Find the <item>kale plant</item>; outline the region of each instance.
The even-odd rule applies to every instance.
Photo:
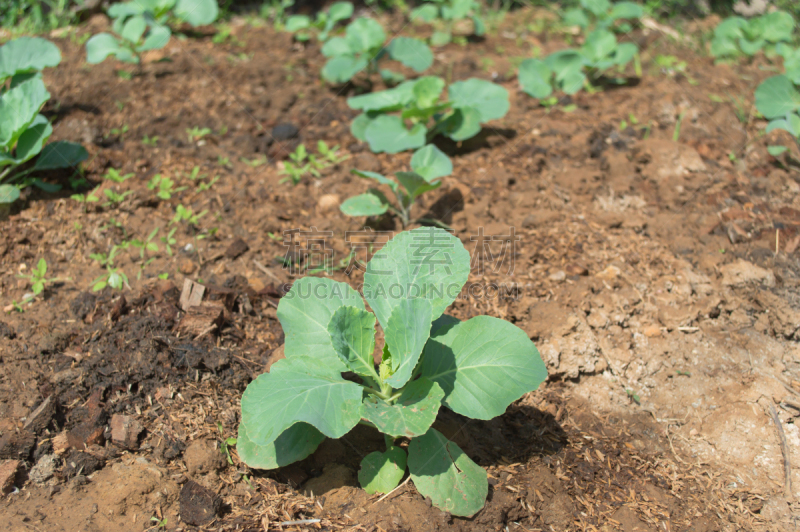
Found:
[[[767,133],[777,129],[785,130],[791,134],[799,148],[800,146],[800,91],[797,82],[784,75],[779,75],[768,78],[759,85],[755,93],[755,104],[757,109],[769,122],[766,128]]]
[[[399,217],[404,228],[411,222],[410,215],[411,208],[418,197],[426,192],[436,189],[441,185],[441,178],[452,173],[452,162],[443,152],[433,145],[427,145],[414,153],[410,162],[411,172],[396,172],[396,181],[377,173],[353,170],[356,175],[367,179],[371,179],[390,188],[396,199],[396,204],[392,204],[380,190],[371,188],[366,193],[346,199],[340,206],[341,211],[346,215],[355,217],[364,216],[378,216],[390,211]]]
[[[472,516],[483,507],[488,491],[487,473],[433,426],[441,405],[468,418],[487,420],[502,415],[510,404],[537,388],[548,376],[538,351],[525,332],[509,322],[489,316],[478,316],[463,322],[444,313],[468,279],[471,258],[459,240],[442,229],[426,227],[398,234],[368,263],[362,291],[373,312],[367,311],[360,295],[347,284],[324,278],[305,277],[296,282],[279,304],[277,313],[285,334],[284,358],[248,385],[241,400],[242,421],[239,427],[237,446],[239,457],[252,468],[275,469],[308,457],[326,437],[341,438],[359,423],[373,427],[385,435],[386,451],[369,453],[362,461],[358,480],[368,493],[389,492],[399,484],[407,468],[417,490],[439,508],[457,516]],[[382,327],[386,342],[377,368],[373,358],[376,322]],[[354,372],[359,378],[348,380],[342,377],[343,372]]]
[[[0,47],[0,203],[12,203],[18,199],[22,188],[33,185],[50,192],[60,189],[58,185],[50,184],[29,176],[36,172],[75,166],[89,156],[86,150],[79,144],[63,141],[46,144],[54,129],[48,119],[39,112],[50,97],[42,78],[41,72],[44,68],[59,65],[61,58],[60,50],[52,43],[39,37],[22,37],[11,41]],[[22,165],[38,156],[34,164],[23,170]]]
[[[590,29],[607,29],[615,32],[628,33],[632,28],[630,21],[638,21],[644,14],[643,8],[638,4],[631,2],[625,2],[613,3],[608,0],[580,0],[580,7],[568,9],[563,13],[562,22],[568,26],[578,26],[584,32]]]
[[[427,45],[421,40],[408,37],[396,37],[385,47],[386,34],[380,23],[370,18],[360,17],[349,24],[343,37],[333,37],[327,40],[321,50],[322,54],[329,59],[321,71],[322,78],[331,83],[347,83],[358,73],[364,70],[370,75],[378,72],[387,83],[395,84],[403,79],[402,75],[386,69],[378,69],[378,62],[386,56],[397,61],[417,72],[421,72],[429,68],[433,61],[433,54]]]
[[[368,143],[373,152],[395,153],[424,146],[440,133],[455,141],[467,140],[480,132],[483,123],[504,117],[510,107],[508,92],[501,86],[488,81],[475,78],[453,83],[448,88],[448,99],[441,102],[441,95],[446,83],[441,77],[428,76],[405,82],[395,88],[348,98],[350,108],[364,111],[351,123],[351,131],[355,137]]]
[[[484,35],[486,28],[483,20],[480,16],[480,3],[475,0],[436,0],[424,3],[410,12],[410,19],[433,24],[436,28],[431,37],[431,45],[436,46],[444,46],[453,40],[454,29],[459,21],[472,20],[472,34],[476,36]]]
[[[718,59],[724,59],[735,58],[742,55],[751,56],[762,50],[769,54],[774,54],[777,43],[790,42],[795,28],[794,18],[788,13],[783,11],[774,11],[748,20],[741,17],[730,17],[724,20],[715,28],[710,50],[712,55]]]
[[[113,19],[112,30],[116,36],[105,32],[94,35],[86,42],[87,62],[94,64],[102,62],[111,55],[121,62],[139,64],[141,53],[149,50],[160,49],[167,45],[172,32],[168,24],[171,18],[188,23],[194,27],[210,24],[216,20],[219,11],[216,0],[136,0],[128,2],[117,3],[110,6],[106,14]]]
[[[352,2],[335,2],[327,11],[321,10],[317,11],[317,15],[315,21],[306,15],[293,15],[287,18],[284,29],[289,32],[294,33],[294,38],[300,42],[308,41],[311,37],[310,31],[315,29],[319,40],[325,42],[328,38],[329,34],[334,28],[338,22],[346,20],[352,17],[354,9]]]
[[[519,80],[522,90],[535,98],[542,99],[551,95],[554,90],[561,90],[568,94],[575,94],[584,87],[587,81],[594,83],[609,70],[613,68],[622,69],[633,59],[638,50],[635,44],[630,42],[620,43],[612,32],[600,28],[589,34],[583,46],[579,50],[569,49],[561,50],[550,55],[543,60],[535,59],[527,59],[519,67]]]

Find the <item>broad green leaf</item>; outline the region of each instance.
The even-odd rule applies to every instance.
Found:
[[[41,152],[34,165],[34,170],[47,170],[63,168],[74,167],[88,158],[88,153],[84,147],[77,143],[69,141],[57,141],[46,145]]]
[[[789,113],[800,108],[800,94],[795,87],[789,78],[783,75],[778,75],[767,79],[759,85],[755,92],[755,104],[758,111],[760,112],[768,119],[784,117]]]
[[[348,305],[340,307],[335,311],[328,325],[328,330],[334,350],[349,370],[359,375],[367,377],[377,377],[374,367],[374,360],[372,355],[375,347],[375,329],[376,317],[368,311]]]
[[[100,33],[91,37],[86,44],[87,58],[87,62],[91,64],[99,63],[106,59],[109,55],[114,55],[120,50],[120,46],[116,39],[111,34],[105,33]]]
[[[371,122],[365,131],[365,136],[371,150],[375,153],[385,152],[390,153],[396,153],[410,149],[418,148],[424,145],[427,131],[423,124],[417,123],[407,130],[400,117],[387,115],[380,115]]]
[[[398,184],[393,180],[386,177],[381,174],[374,172],[355,170],[355,168],[352,172],[360,177],[374,180],[381,184],[389,186],[393,191],[397,191]]]
[[[177,0],[174,10],[175,14],[179,19],[184,20],[194,27],[212,24],[217,18],[219,14],[219,9],[217,4],[217,0]]]
[[[366,113],[362,113],[355,118],[351,124],[350,128],[351,134],[359,140],[366,143],[366,130],[369,125],[373,119]]]
[[[414,88],[417,81],[414,80],[403,83],[394,88],[382,91],[352,97],[348,98],[347,103],[351,109],[367,111],[376,111],[385,112],[398,109],[414,100]]]
[[[425,497],[429,497],[435,506],[453,515],[470,517],[483,508],[488,492],[488,478],[485,470],[473,462],[454,442],[450,441],[432,427],[425,435],[412,439],[408,448],[408,468],[416,489]]]
[[[431,23],[437,18],[438,14],[438,8],[434,5],[430,3],[426,3],[421,6],[416,8],[411,11],[409,16],[410,20],[419,20],[427,23]]]
[[[742,29],[743,27],[747,26],[747,21],[740,17],[729,17],[718,24],[714,31],[715,38],[737,39],[743,36]]]
[[[271,368],[270,372],[261,375],[249,384],[242,397],[242,422],[246,425],[249,438],[255,445],[266,446],[273,442],[285,431],[298,422],[304,422],[314,426],[327,437],[338,438],[343,436],[357,424],[360,418],[360,406],[363,392],[360,385],[342,378],[339,370],[335,369],[312,353],[311,356],[299,355],[277,361]]]
[[[365,396],[362,405],[362,417],[376,426],[379,431],[396,438],[404,437],[411,438],[425,434],[435,420],[445,393],[438,384],[426,378],[421,378],[408,383],[404,388],[396,403],[391,405],[380,399],[370,395]]]
[[[436,105],[445,86],[445,82],[442,78],[434,76],[427,76],[417,79],[413,88],[413,97],[417,108],[425,109]]]
[[[784,118],[781,118],[770,121],[765,128],[765,133],[769,133],[774,130],[778,129],[786,131],[794,135],[794,133],[788,121]]]
[[[152,25],[144,41],[141,46],[137,47],[137,51],[140,52],[151,50],[160,49],[166,46],[171,36],[171,31],[169,27],[164,25]]]
[[[47,67],[54,67],[60,63],[61,55],[57,46],[43,38],[35,37],[21,37],[11,41],[0,47],[0,82],[13,75],[40,71]]]
[[[436,189],[441,185],[441,181],[433,183],[430,182],[415,172],[397,172],[395,176],[400,184],[404,187],[410,200],[412,201],[425,192]]]
[[[630,62],[638,51],[637,47],[634,43],[626,42],[618,45],[615,51],[614,58],[614,63],[617,65],[623,66]]]
[[[632,2],[620,2],[613,5],[609,17],[613,21],[624,19],[639,19],[645,14],[641,6]]]
[[[11,148],[22,134],[34,121],[37,117],[39,110],[50,97],[40,76],[36,76],[3,93],[0,97],[0,147]]]
[[[573,70],[568,72],[560,82],[561,90],[570,95],[577,93],[584,85],[586,81],[586,76],[581,70]]]
[[[388,86],[393,86],[397,85],[405,80],[405,76],[403,74],[387,69],[380,69],[379,73],[384,83]]]
[[[615,49],[617,45],[616,38],[613,33],[607,30],[600,29],[594,31],[587,36],[586,41],[583,47],[584,54],[593,61],[597,61],[610,55]]]
[[[788,150],[788,148],[784,146],[777,145],[775,146],[768,146],[767,149],[770,156],[776,157],[782,154]]]
[[[131,43],[135,44],[139,42],[147,27],[144,17],[140,15],[139,15],[128,18],[124,25],[120,34],[122,37]]]
[[[333,83],[344,83],[348,81],[358,73],[367,67],[367,60],[362,57],[358,57],[342,55],[334,57],[325,64],[321,72],[322,77],[327,81]]]
[[[30,179],[30,184],[43,191],[49,193],[54,193],[59,191],[63,188],[60,184],[48,183],[41,180],[37,178]]]
[[[738,42],[739,47],[743,53],[749,56],[753,56],[754,55],[763,48],[766,43],[766,41],[762,39],[758,39],[754,41],[750,41],[742,38]]]
[[[475,78],[464,81],[456,82],[450,85],[448,91],[450,100],[454,107],[470,107],[476,109],[480,114],[482,122],[502,118],[508,111],[510,104],[507,90],[501,86],[491,82]]]
[[[790,113],[786,116],[786,120],[790,127],[790,131],[792,135],[800,140],[800,116],[795,113]]]
[[[342,37],[334,37],[327,40],[321,49],[322,55],[329,58],[344,55],[355,55],[356,51],[352,50],[347,40]]]
[[[396,37],[390,43],[387,48],[390,57],[417,72],[421,72],[429,68],[433,62],[433,55],[429,47],[422,41],[416,38],[404,37]]]
[[[367,52],[383,45],[386,38],[385,32],[381,24],[375,20],[364,17],[359,17],[347,26],[346,31],[346,38],[352,50],[360,52]]]
[[[0,204],[8,204],[12,203],[17,200],[20,196],[20,190],[15,186],[10,185],[6,184],[0,184]]]
[[[488,316],[478,316],[463,323],[449,316],[444,316],[434,323],[430,339],[424,349],[421,375],[438,382],[446,393],[445,403],[451,410],[471,418],[488,420],[503,414],[509,405],[526,393],[537,389],[547,376],[547,371],[536,347],[522,330],[509,322]]]
[[[450,0],[449,4],[443,4],[442,10],[443,18],[450,20],[460,20],[466,18],[468,14],[473,7],[473,0]]]
[[[713,57],[721,58],[733,56],[737,55],[740,52],[735,40],[727,38],[716,37],[711,41],[710,52]]]
[[[482,117],[480,111],[474,107],[460,107],[455,109],[453,113],[437,125],[437,130],[455,141],[462,141],[473,137],[481,131],[481,127]]]
[[[378,451],[370,453],[362,460],[358,478],[363,489],[369,494],[391,492],[400,482],[405,473],[407,461],[407,454],[401,447],[393,446],[383,453]]]
[[[394,388],[398,389],[403,387],[409,380],[430,335],[430,327],[433,320],[432,313],[432,306],[428,300],[421,298],[412,298],[411,287],[406,299],[400,299],[393,308],[386,327],[384,329],[386,344],[391,355],[392,375],[384,380]]]
[[[256,469],[274,469],[285,466],[303,459],[312,454],[326,437],[311,425],[301,422],[293,425],[285,431],[273,442],[267,445],[257,445],[250,439],[244,422],[239,425],[236,448],[239,456],[249,467]]]
[[[330,21],[335,22],[348,19],[353,15],[354,7],[351,2],[336,2],[330,6],[328,14]]]
[[[376,195],[371,193],[363,194],[351,197],[344,201],[340,206],[340,211],[347,215],[355,217],[366,216],[379,216],[385,213],[388,209],[389,205]]]
[[[29,160],[41,152],[44,145],[52,133],[53,129],[47,118],[40,114],[36,116],[33,122],[23,133],[18,140],[15,152],[16,164],[20,164]]]
[[[560,82],[572,72],[580,71],[583,65],[583,57],[578,51],[568,49],[566,50],[561,50],[552,54],[545,58],[545,62],[555,75],[556,79]]]
[[[452,36],[450,32],[442,31],[437,31],[433,32],[430,40],[431,46],[438,47],[444,46],[451,42]]]
[[[431,316],[438,317],[455,300],[468,277],[470,268],[470,257],[460,240],[442,229],[431,227],[420,227],[397,235],[375,254],[367,265],[367,270],[364,277],[363,293],[377,317],[383,329],[387,330],[393,310],[407,297],[425,298],[432,306]]]
[[[590,21],[582,9],[576,8],[572,8],[565,11],[562,17],[562,21],[565,26],[577,26],[581,28],[588,28]]]
[[[597,17],[601,16],[610,10],[612,5],[609,0],[581,0],[580,3],[581,6],[589,11]]]
[[[423,177],[426,181],[431,182],[440,178],[451,174],[453,170],[452,162],[449,157],[433,144],[429,144],[415,151],[411,159],[410,164],[412,171]]]
[[[481,18],[477,16],[472,16],[471,18],[473,22],[473,34],[476,36],[482,36],[486,33],[486,28],[485,24]]]
[[[782,41],[790,41],[795,28],[795,21],[791,14],[781,10],[766,14],[761,17],[764,21],[764,31],[763,36],[768,42],[775,43]]]
[[[534,98],[541,99],[549,97],[552,93],[552,79],[553,75],[552,71],[544,61],[532,58],[524,61],[520,64],[518,77],[521,89]]]
[[[346,304],[364,310],[364,304],[359,294],[347,284],[323,278],[305,277],[294,283],[291,289],[279,302],[277,314],[285,335],[284,353],[287,358],[304,355],[312,356],[339,371],[347,371],[346,365],[342,362],[334,349],[328,329],[328,325],[335,311]]]
[[[306,15],[292,15],[286,19],[285,30],[292,33],[309,28],[311,25],[311,19]],[[326,57],[331,57],[327,55],[323,52]],[[339,55],[338,53],[333,55]],[[345,39],[340,39],[343,41]]]

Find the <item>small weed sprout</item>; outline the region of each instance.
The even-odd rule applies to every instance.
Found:
[[[71,280],[68,278],[48,278],[46,277],[48,266],[46,261],[44,258],[40,258],[36,266],[31,269],[31,273],[27,275],[18,275],[18,277],[29,280],[31,284],[31,289],[34,295],[39,295],[45,290],[46,285]]]

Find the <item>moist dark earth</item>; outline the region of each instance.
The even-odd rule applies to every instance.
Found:
[[[511,262],[473,270],[469,281],[506,287],[495,297],[464,293],[448,312],[462,319],[486,313],[518,324],[537,344],[551,377],[493,421],[471,421],[443,411],[435,425],[488,472],[491,487],[485,508],[471,519],[453,517],[435,508],[408,483],[383,501],[357,488],[360,458],[384,445],[381,435],[361,426],[339,441],[326,441],[310,458],[273,472],[250,470],[224,442],[238,431],[240,393],[282,353],[283,336],[275,306],[299,275],[284,268],[284,230],[329,231],[336,280],[359,286],[363,272],[341,265],[350,252],[346,231],[401,231],[397,218],[357,219],[339,213],[341,201],[368,188],[350,169],[390,173],[408,168],[410,154],[376,155],[352,137],[346,97],[371,88],[363,78],[342,87],[328,87],[317,78],[324,60],[316,44],[296,44],[289,35],[244,19],[232,21],[232,39],[213,44],[211,32],[171,41],[165,49],[147,54],[140,71],[109,61],[89,67],[77,37],[107,28],[107,19],[95,16],[86,26],[51,36],[65,56],[60,66],[44,73],[52,98],[45,110],[58,138],[82,142],[90,152],[84,175],[102,200],[84,205],[69,196],[27,189],[1,223],[0,435],[0,520],[8,530],[201,530],[520,531],[603,530],[643,531],[794,530],[800,484],[800,294],[799,289],[800,153],[780,131],[760,136],[764,123],[753,117],[752,92],[771,67],[764,57],[742,64],[715,65],[696,37],[715,25],[715,19],[684,23],[681,42],[649,29],[631,35],[642,50],[642,76],[591,94],[582,92],[549,109],[518,90],[514,59],[530,57],[537,46],[545,54],[567,46],[547,12],[525,8],[477,42],[437,48],[432,73],[453,81],[476,77],[495,80],[509,90],[512,110],[468,142],[438,144],[453,159],[454,171],[437,191],[417,201],[414,213],[446,222],[475,258],[477,235],[517,235]],[[294,185],[281,181],[283,160],[302,142],[313,152],[319,139],[338,146],[348,159]],[[114,258],[129,280],[123,290],[91,290],[104,269],[90,256],[135,238],[144,240],[157,228],[157,253],[124,248]],[[24,276],[43,256],[57,278],[32,304],[17,305],[31,288]],[[184,188],[165,201],[146,185],[158,173]],[[205,286],[202,305],[185,310],[181,300],[186,280]],[[426,36],[431,28],[410,26],[398,15],[385,21],[392,33]],[[170,223],[178,204],[206,213],[195,225]],[[656,67],[657,55],[673,55],[687,64],[683,70]],[[103,205],[107,189],[133,192],[117,205]],[[118,185],[102,178],[109,167],[134,176]],[[792,147],[777,160],[766,152],[773,143]],[[212,130],[200,140],[187,137],[191,127]],[[123,67],[135,74],[128,80],[116,74]],[[46,179],[65,182],[68,175],[55,173]]]

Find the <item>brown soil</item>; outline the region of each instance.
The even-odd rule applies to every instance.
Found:
[[[762,58],[749,65],[717,66],[704,54],[655,33],[636,35],[644,50],[641,82],[574,97],[575,111],[547,110],[516,89],[513,57],[528,57],[535,45],[546,53],[565,46],[559,35],[519,33],[538,13],[523,10],[485,41],[439,49],[432,72],[454,79],[493,76],[511,91],[509,114],[463,146],[441,145],[454,159],[454,174],[415,210],[448,222],[472,253],[479,227],[488,235],[518,234],[514,271],[473,273],[474,282],[514,283],[506,298],[461,297],[450,311],[462,319],[486,313],[515,322],[535,340],[551,374],[547,383],[491,422],[476,422],[443,412],[436,425],[490,473],[487,507],[471,519],[454,518],[432,507],[409,483],[382,502],[356,488],[360,457],[383,446],[378,434],[359,428],[339,441],[327,441],[308,459],[273,472],[250,471],[231,449],[229,463],[219,446],[237,432],[240,394],[284,340],[274,307],[292,276],[276,261],[287,249],[275,236],[292,227],[332,232],[336,263],[348,254],[343,233],[359,229],[362,222],[339,214],[338,202],[367,188],[349,169],[391,172],[407,167],[409,155],[374,155],[351,137],[345,96],[362,88],[329,89],[316,78],[323,61],[315,45],[303,47],[269,28],[234,23],[235,43],[213,44],[209,38],[178,40],[148,58],[140,76],[121,80],[113,60],[88,68],[82,47],[67,37],[56,39],[65,57],[59,68],[46,73],[56,139],[81,140],[92,154],[85,175],[97,188],[133,191],[119,206],[81,205],[66,196],[29,191],[2,225],[0,293],[8,310],[0,324],[0,460],[20,460],[12,492],[0,500],[0,520],[6,530],[156,530],[249,530],[689,531],[794,529],[800,492],[800,336],[799,247],[800,172],[767,155],[766,145],[790,141],[777,132],[762,138],[758,119],[741,125],[731,96],[743,98],[747,115],[757,83],[769,74]],[[342,146],[351,159],[295,186],[280,183],[280,159],[302,141],[311,149],[319,139]],[[133,237],[143,239],[157,227],[159,250],[143,268],[138,248],[121,251],[116,264],[128,274],[129,289],[91,293],[91,282],[104,271],[89,257]],[[11,305],[31,289],[23,274],[42,256],[61,279],[21,313]],[[195,229],[179,223],[170,255],[161,242],[178,203],[208,212]],[[182,312],[179,299],[185,278],[207,285],[204,311]],[[188,188],[161,202],[145,184],[158,172]],[[687,62],[686,72],[662,72],[652,61],[657,54],[672,54]],[[186,176],[195,167],[220,180],[203,192]],[[286,123],[297,125],[300,137],[274,142],[271,128]],[[101,179],[109,166],[135,176],[119,185]],[[186,130],[197,126],[214,131],[200,141],[188,141]],[[337,270],[332,277],[358,286],[361,274]],[[395,219],[371,221],[372,228],[400,230]],[[96,19],[78,32],[97,31],[106,22]],[[240,161],[265,157],[269,163],[254,167]],[[140,142],[144,135],[160,137],[155,147]],[[319,523],[279,526],[282,522],[312,519]],[[679,142],[671,138],[681,116]]]

